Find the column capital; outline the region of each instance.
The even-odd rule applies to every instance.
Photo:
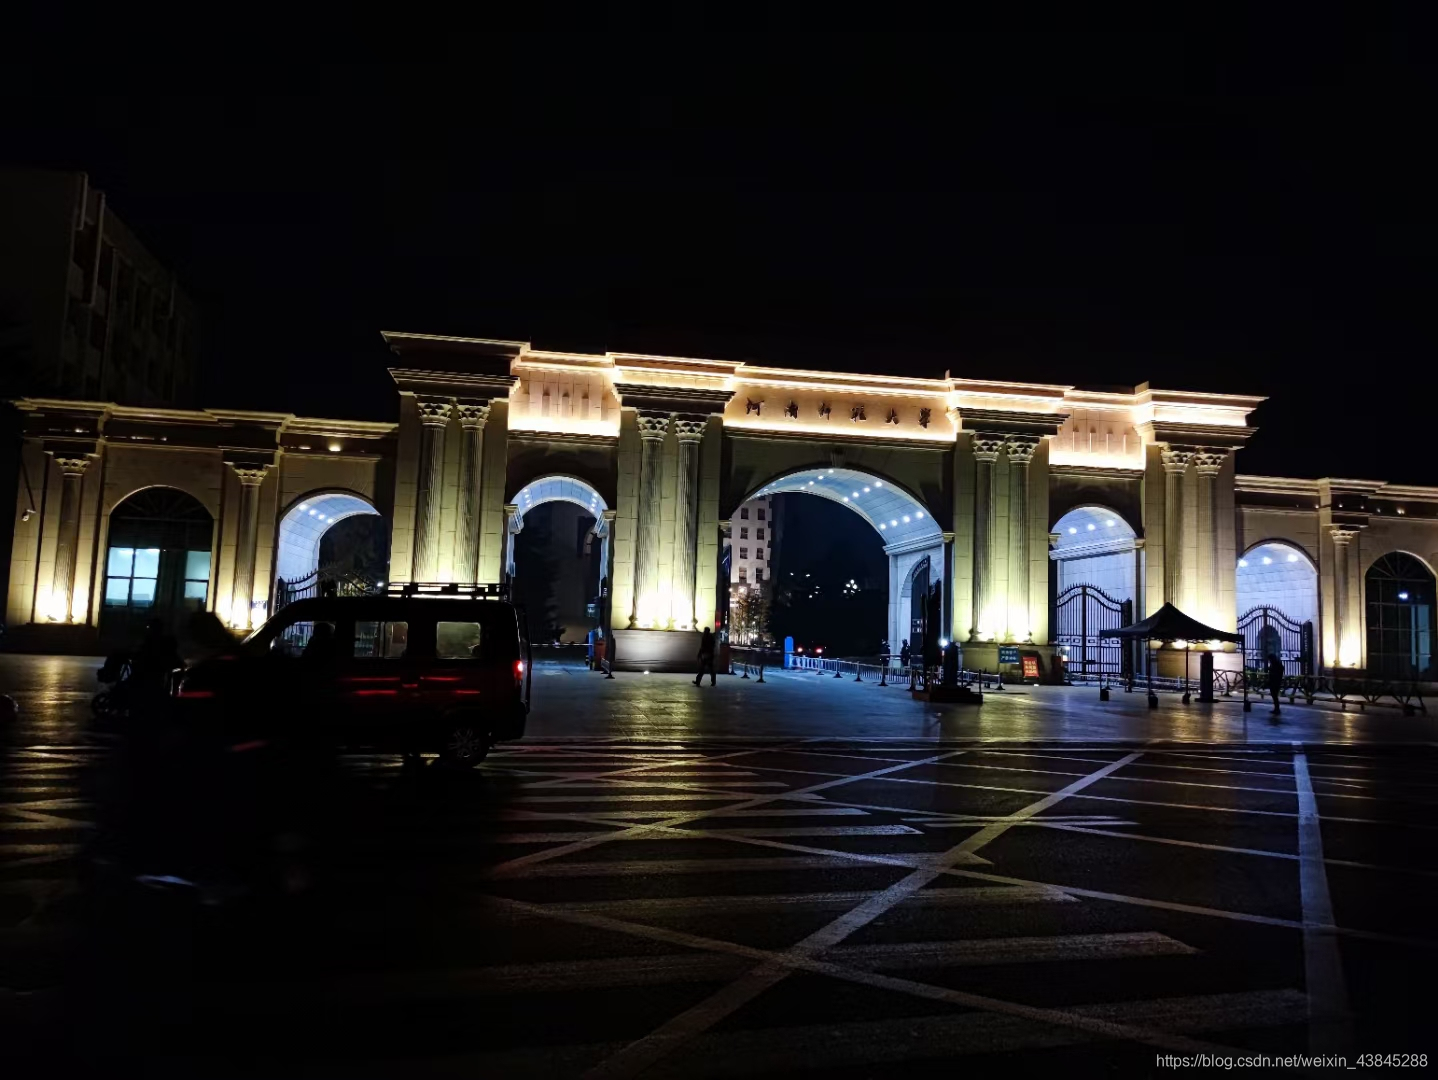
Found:
[[[941,538],[945,544],[954,542],[956,535],[954,532],[941,532]]]
[[[455,407],[455,413],[463,428],[467,430],[484,429],[490,414],[490,402],[486,401],[466,400],[460,400]]]
[[[1348,526],[1330,525],[1329,527],[1334,545],[1347,546],[1358,534],[1358,529]]]
[[[1161,451],[1161,460],[1166,473],[1182,475],[1186,470],[1189,463],[1193,460],[1195,455],[1193,450],[1186,448],[1166,448]]]
[[[82,476],[90,462],[90,457],[56,456],[55,461],[66,476]]]
[[[1192,459],[1199,476],[1214,477],[1220,472],[1228,456],[1228,450],[1220,448],[1199,447],[1193,454]]]
[[[416,400],[421,424],[425,426],[434,426],[441,427],[446,426],[449,420],[452,407],[450,399],[442,397],[417,396]]]
[[[728,519],[724,519],[717,524],[722,537],[729,537],[732,533],[732,521]]]
[[[990,463],[995,462],[1006,441],[1006,437],[999,435],[975,434],[972,443],[974,453],[977,460]]]
[[[676,418],[674,422],[676,433],[680,443],[698,443],[702,438],[707,424],[706,420],[690,418]]]
[[[1143,538],[1135,538],[1134,543],[1135,550],[1144,550],[1147,541]]]
[[[670,422],[670,413],[639,411],[636,417],[640,435],[645,440],[663,440],[667,434]]]
[[[613,509],[607,509],[600,512],[604,521],[612,523],[617,519],[617,510]]]
[[[1062,533],[1052,532],[1048,532],[1047,537],[1049,546],[1052,550],[1058,544],[1062,537]]]
[[[1007,442],[1006,447],[1008,457],[1010,462],[1017,465],[1028,466],[1038,446],[1038,440],[1034,438],[1014,438]]]
[[[270,466],[266,465],[253,466],[230,463],[231,467],[234,471],[242,486],[248,487],[259,486],[263,481]]]

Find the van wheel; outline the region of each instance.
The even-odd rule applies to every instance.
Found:
[[[465,726],[453,729],[449,734],[441,757],[448,764],[459,767],[474,767],[484,760],[488,753],[489,745],[486,731]]]

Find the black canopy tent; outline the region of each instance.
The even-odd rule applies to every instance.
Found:
[[[1127,640],[1158,641],[1166,643],[1185,641],[1185,705],[1188,700],[1187,681],[1188,663],[1187,659],[1188,643],[1214,641],[1235,643],[1242,646],[1244,640],[1241,634],[1219,630],[1202,623],[1183,612],[1170,603],[1165,603],[1155,614],[1137,623],[1107,632],[1111,637]],[[1152,651],[1145,649],[1149,706],[1157,707],[1157,699],[1152,687]]]

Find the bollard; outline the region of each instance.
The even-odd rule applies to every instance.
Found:
[[[746,660],[743,665],[743,671],[742,680],[749,680],[748,664]]]
[[[1110,691],[1107,685],[1101,685],[1100,689],[1099,698],[1100,702],[1106,702],[1110,700]]]
[[[764,664],[761,659],[759,666],[757,683],[762,684],[765,682],[764,677]]]
[[[1003,674],[1001,669],[997,674],[997,683],[995,687],[995,691],[1004,691]]]
[[[856,668],[854,682],[862,682],[860,667],[857,663]]]
[[[839,661],[835,661],[835,665],[836,663],[834,678],[838,679],[842,678],[841,665]]]
[[[1148,706],[1150,709],[1154,709],[1158,708],[1158,697],[1156,693],[1150,691],[1148,695]]]
[[[604,666],[605,674],[605,678],[611,680],[614,678],[613,674],[612,665],[606,662]]]
[[[1185,689],[1180,702],[1184,705],[1189,705],[1191,701],[1191,696],[1189,690]]]

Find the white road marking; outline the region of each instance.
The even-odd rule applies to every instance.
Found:
[[[761,894],[648,898],[629,898],[613,900],[552,903],[544,904],[543,909],[637,917],[673,914],[768,913],[778,911],[801,911],[846,910],[876,895],[874,890],[805,893]],[[1000,886],[971,886],[967,887],[922,889],[902,902],[904,907],[933,908],[1004,906],[1015,904],[1076,902],[1059,889]]]
[[[803,970],[877,988],[1084,1033],[1099,1038],[1132,1041],[1181,1053],[1209,1052],[1230,1056],[1234,1049],[1094,1014],[1106,1006],[1057,1009],[1030,1006],[875,972],[862,971],[845,965],[801,955],[792,949],[780,953],[663,928],[625,922],[594,914],[553,912],[560,920],[681,946],[727,953],[765,962],[756,971],[773,964],[787,971]],[[616,1071],[616,1064],[630,1068],[634,1058],[626,1053],[637,1044],[632,1044],[593,1068],[586,1076],[624,1075]],[[491,896],[490,901],[513,911],[543,912],[540,906]],[[748,984],[745,977],[716,995],[723,1000]],[[676,1049],[681,1041],[671,1038],[664,1043],[667,1049]]]
[[[514,876],[531,877],[613,877],[707,873],[724,874],[758,872],[789,872],[793,871],[853,869],[856,862],[847,856],[825,853],[794,857],[776,856],[771,857],[659,860],[611,860],[592,862],[547,862],[529,866]],[[896,868],[908,869],[907,864]]]
[[[483,842],[502,844],[525,843],[567,843],[573,840],[603,838],[626,842],[647,842],[680,839],[755,837],[827,837],[920,835],[921,831],[905,825],[893,824],[888,825],[743,827],[697,830],[687,830],[677,827],[666,827],[662,825],[653,831],[620,828],[607,831],[581,830],[557,832],[521,832],[494,834],[479,838]]]
[[[1306,753],[1295,749],[1293,762],[1298,794],[1299,869],[1302,904],[1305,974],[1309,1001],[1309,1048],[1314,1053],[1342,1053],[1349,1049],[1352,1039],[1347,992],[1340,952],[1334,930],[1335,923],[1324,863],[1320,818],[1308,771]]]
[[[200,992],[215,995],[226,1009],[261,1013],[297,1002],[351,1003],[369,1006],[400,1001],[447,1000],[469,997],[593,991],[633,987],[721,981],[740,976],[751,963],[747,958],[724,953],[687,952],[498,965],[471,968],[361,972],[322,982],[291,981],[259,987],[245,982],[239,1001],[225,984],[213,984]],[[1197,950],[1158,932],[1101,934],[1054,937],[872,945],[836,948],[833,959],[864,969],[895,970],[1134,958],[1196,954]]]
[[[775,818],[829,816],[868,816],[868,812],[860,808],[844,806],[811,808],[802,807],[788,808],[767,808],[748,810],[735,810],[722,815],[722,819]],[[618,821],[664,820],[674,815],[674,809],[656,809],[652,810],[603,810],[597,816]],[[561,811],[549,812],[510,809],[501,816],[510,820],[576,820],[577,815]]]
[[[943,760],[964,752],[955,750],[853,776],[845,776],[778,795],[765,795],[733,804],[728,807],[677,813],[668,824],[684,824],[707,817],[720,816],[722,809],[734,810],[755,808],[776,801],[801,797],[842,785],[880,776],[917,765]],[[585,850],[619,837],[622,833],[600,838],[591,838],[533,853],[503,863],[490,869],[489,876],[499,878],[523,872],[528,867]],[[636,832],[654,827],[645,825],[636,825],[628,832]]]
[[[789,975],[796,960],[815,961],[824,953],[933,881],[943,869],[976,854],[978,850],[1002,836],[1013,824],[1045,811],[1065,798],[1101,780],[1142,756],[1134,752],[1015,812],[1005,821],[991,823],[948,851],[932,858],[929,867],[915,870],[900,881],[879,892],[778,955],[771,955],[745,976],[678,1015],[590,1071],[592,1076],[633,1076],[706,1031]]]

